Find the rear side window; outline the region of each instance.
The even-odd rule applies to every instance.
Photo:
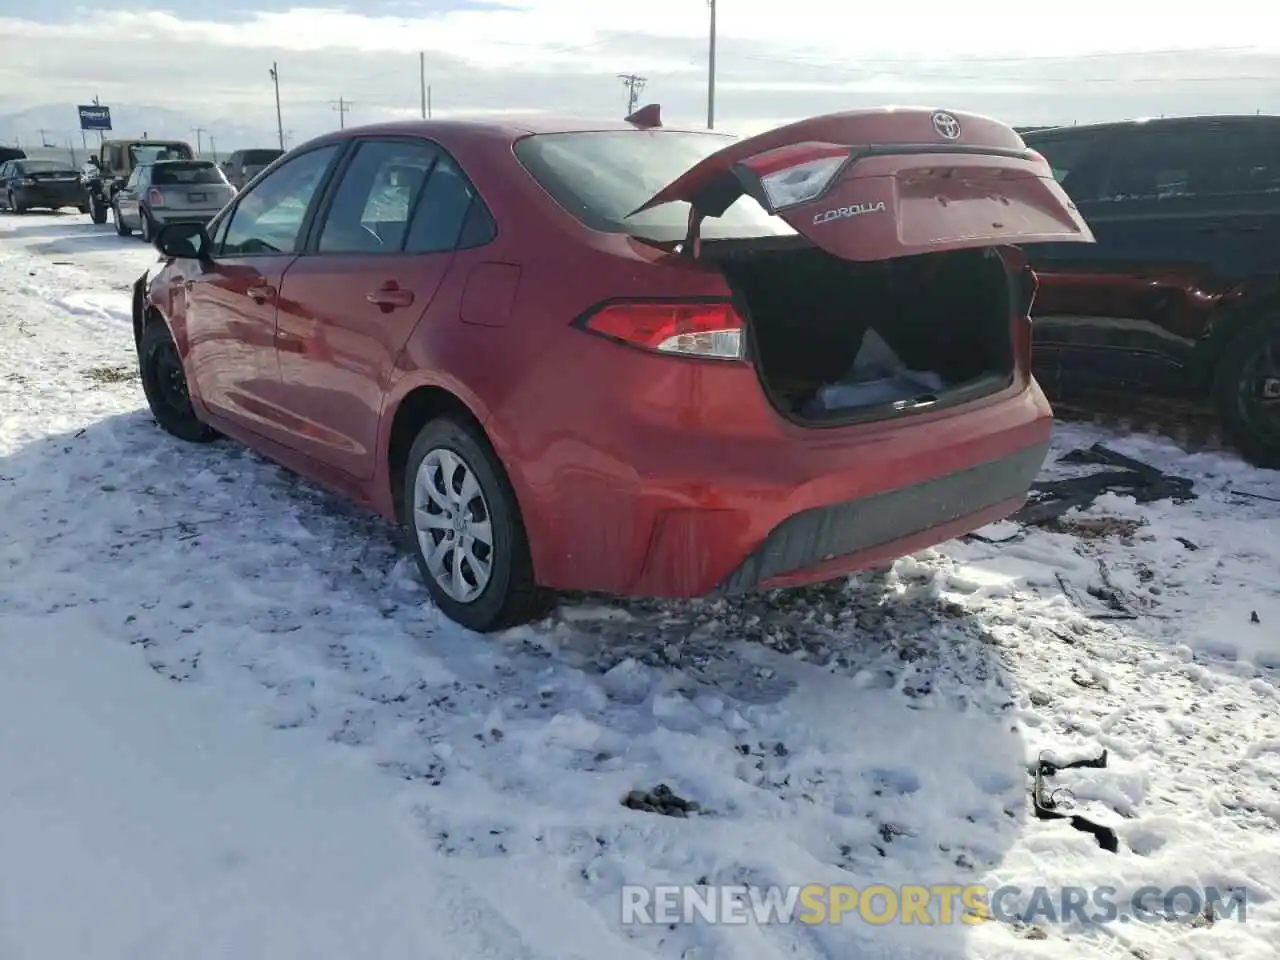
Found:
[[[483,205],[472,187],[455,164],[447,156],[441,156],[431,173],[415,209],[405,245],[406,253],[428,253],[449,251],[459,246],[476,246],[492,238],[483,228]],[[472,223],[472,234],[465,243],[460,243],[473,205],[478,211]]]
[[[628,215],[695,164],[733,143],[732,138],[711,133],[641,130],[618,130],[530,135],[517,142],[514,152],[522,165],[561,207],[591,229],[611,233],[624,233],[665,242],[682,240],[687,232],[689,205],[681,202],[665,204],[635,216]],[[721,217],[707,220],[701,234],[707,238],[751,238],[795,233],[779,218],[771,216],[752,199],[741,197]]]
[[[152,183],[158,185],[224,184],[226,180],[215,165],[205,162],[195,162],[191,163],[172,163],[156,165],[153,170]]]
[[[1111,201],[1176,199],[1280,192],[1280,137],[1259,126],[1204,125],[1130,133],[1118,142],[1104,190],[1105,198]]]

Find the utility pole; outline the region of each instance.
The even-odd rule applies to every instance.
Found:
[[[190,132],[194,133],[197,139],[197,149],[196,153],[198,157],[203,153],[202,146],[202,135],[206,132],[205,128],[197,127]]]
[[[211,133],[210,138],[211,152],[212,156],[212,160],[216,165],[218,161],[215,138]]]
[[[102,130],[98,130],[100,148],[104,141],[104,133]],[[99,96],[95,94],[92,101],[95,106],[101,106]]]
[[[47,134],[56,132],[42,128],[38,130],[39,133],[42,147],[48,148],[56,145],[50,143]]]
[[[630,116],[635,111],[639,96],[647,82],[647,78],[632,74],[619,74],[618,77],[628,89],[628,106],[626,116]]]
[[[431,85],[427,85],[427,116],[429,120],[432,116],[432,89]]]
[[[420,52],[420,83],[421,115],[422,119],[427,119],[428,114],[427,109],[427,90],[425,78],[425,52]]]
[[[345,115],[351,108],[351,103],[341,97],[336,101],[330,101],[331,105],[335,110],[339,112],[340,118],[340,129],[345,128]]]
[[[707,125],[708,130],[714,129],[716,62],[716,44],[717,40],[716,19],[716,0],[708,0],[709,12],[709,37],[708,60]]]
[[[279,145],[282,152],[285,148],[285,140],[282,119],[279,86],[278,65],[274,61],[269,72],[274,84],[279,140]]]

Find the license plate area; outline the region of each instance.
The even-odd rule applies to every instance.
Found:
[[[207,199],[207,194],[204,192],[189,192],[187,195],[189,201],[193,203],[205,202]]]

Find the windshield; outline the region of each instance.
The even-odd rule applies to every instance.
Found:
[[[67,164],[54,161],[42,160],[24,160],[18,166],[21,172],[26,173],[65,172],[71,171]]]
[[[225,184],[226,180],[222,173],[213,163],[206,161],[192,161],[194,162],[161,163],[154,166],[152,174],[152,185]]]
[[[557,203],[587,226],[601,232],[622,233],[664,242],[679,241],[687,235],[689,204],[675,201],[630,217],[630,213],[701,160],[733,143],[732,138],[712,133],[624,130],[531,135],[517,142],[514,150],[520,162]],[[705,238],[740,239],[796,233],[784,221],[770,215],[753,200],[744,196],[730,206],[722,217],[705,220],[700,234]]]
[[[137,144],[129,146],[129,153],[134,166],[168,159],[192,159],[191,149],[184,143],[168,143]]]

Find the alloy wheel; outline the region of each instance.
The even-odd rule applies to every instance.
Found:
[[[413,489],[413,527],[430,575],[447,596],[459,603],[470,603],[483,593],[492,578],[494,555],[492,518],[488,502],[473,469],[453,450],[440,447],[429,451],[418,466]]]

